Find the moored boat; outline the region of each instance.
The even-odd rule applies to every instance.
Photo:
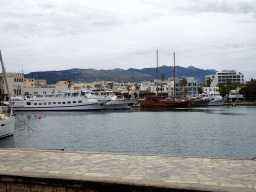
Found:
[[[99,101],[96,99],[91,95],[91,91],[85,90],[81,90],[77,91],[70,91],[58,93],[53,96],[55,97],[42,97],[38,98],[36,97],[28,98],[25,96],[24,98],[16,99],[12,99],[13,109],[15,111],[56,111],[83,110],[98,110],[103,108],[106,102],[107,101]]]
[[[189,101],[183,100],[170,100],[167,98],[163,99],[160,97],[149,97],[147,96],[145,100],[140,101],[140,107],[143,108],[177,108],[182,107],[180,108],[187,107],[188,107],[192,101],[193,100],[187,100]]]
[[[192,100],[191,105],[190,103],[189,107],[207,107],[209,105],[210,101],[209,99],[194,99],[196,100]]]
[[[0,125],[1,123],[0,130],[0,138],[6,137],[12,135],[13,135],[14,131],[15,123],[15,116],[13,115],[12,106],[11,104],[11,109],[9,115],[10,116],[6,116],[3,112],[2,108],[0,106]],[[4,79],[8,95],[9,101],[10,99],[10,94],[9,90],[8,83],[6,75],[5,70],[1,53],[1,49],[0,52],[0,57],[2,70],[4,77]]]
[[[104,109],[129,109],[136,101],[136,99],[118,99],[118,98],[114,93],[112,90],[104,89],[94,89],[96,90],[92,90],[92,95],[96,96],[96,98],[100,101],[105,101],[106,103],[103,108]]]
[[[13,115],[9,117],[5,115],[2,111],[1,106],[0,109],[0,125],[1,123],[0,130],[0,138],[6,137],[12,135],[13,135],[14,131],[15,123],[15,116],[13,116]]]

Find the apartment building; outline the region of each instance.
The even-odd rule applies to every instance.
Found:
[[[211,85],[212,87],[216,87],[219,84],[226,85],[227,79],[229,79],[231,84],[244,84],[244,74],[240,73],[241,72],[237,73],[236,70],[223,70],[220,72],[218,72],[214,75],[209,75],[205,76],[205,85],[206,83],[208,78],[211,78],[212,80]]]
[[[9,91],[11,95],[20,95],[24,93],[24,73],[6,73],[7,82],[8,82]],[[8,96],[7,90],[6,88],[6,84],[2,73],[0,73],[0,78],[1,76],[0,83],[0,95],[2,95],[2,96],[1,100],[6,101],[9,99]]]

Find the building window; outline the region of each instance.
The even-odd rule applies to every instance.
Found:
[[[73,101],[73,103],[76,103],[76,101]]]
[[[61,104],[61,102],[58,102],[58,104]]]
[[[82,101],[78,101],[78,103],[82,103]]]
[[[45,102],[42,104],[47,105],[47,103]]]
[[[51,102],[48,102],[48,105],[51,105]]]
[[[71,101],[69,101],[66,103],[71,104]]]
[[[37,105],[37,103],[34,103],[34,105]]]
[[[66,104],[66,102],[62,102],[62,104]]]
[[[56,102],[53,102],[53,104],[56,104]]]
[[[42,105],[42,103],[39,103],[39,105]]]

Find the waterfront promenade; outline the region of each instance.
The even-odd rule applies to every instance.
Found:
[[[73,152],[68,152],[55,150],[16,149],[0,149],[0,191],[100,191],[180,191],[177,189],[201,191],[256,191],[256,161],[250,160],[215,158],[148,155],[121,154],[101,153]]]

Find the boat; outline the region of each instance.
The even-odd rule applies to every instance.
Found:
[[[215,98],[211,98],[210,102],[209,102],[208,106],[224,106],[224,102],[225,102],[222,98],[216,97]]]
[[[207,107],[209,105],[210,101],[210,99],[206,99],[200,98],[198,99],[196,99],[192,100],[192,101],[189,107]]]
[[[112,90],[106,89],[95,89],[93,90],[92,91],[92,95],[96,97],[99,101],[105,101],[106,103],[103,108],[104,109],[129,109],[136,101],[136,99],[118,99],[118,98],[114,93]]]
[[[0,138],[2,138],[13,135],[14,131],[15,123],[15,116],[9,116],[9,117],[4,114],[1,107],[0,108],[0,125],[1,123],[0,132]]]
[[[217,92],[209,92],[207,95],[207,96],[210,100],[210,101],[208,105],[209,106],[224,106],[224,103],[225,101],[221,95]]]
[[[157,92],[156,96],[151,96],[147,95],[145,96],[145,100],[140,100],[140,102],[139,103],[141,108],[180,108],[187,107],[191,104],[192,100],[178,100],[174,98],[173,98],[158,96],[158,49],[157,52],[157,58],[156,77],[156,81],[157,89],[156,87]],[[174,73],[175,75],[175,53],[174,55]],[[175,82],[174,83],[174,96],[175,94]],[[175,80],[175,76],[174,75],[174,80]]]
[[[168,98],[164,98],[153,96],[146,96],[146,99],[140,101],[140,107],[143,108],[180,108],[187,107],[191,104],[192,100],[172,100]]]
[[[29,97],[25,96],[22,98],[12,98],[13,108],[14,111],[73,111],[94,110],[98,110],[103,109],[103,108],[106,103],[106,101],[99,101],[94,97],[92,96],[91,91],[85,90],[78,90],[76,91],[65,91],[58,93],[57,93],[52,97],[38,97],[34,96],[31,98],[27,98]]]
[[[2,138],[13,135],[14,131],[15,123],[15,116],[13,115],[12,106],[13,105],[9,105],[11,106],[9,116],[6,116],[3,112],[1,107],[0,110],[0,125],[1,123],[0,132],[0,138]],[[7,79],[4,66],[2,57],[1,50],[0,51],[0,58],[1,62],[2,70],[4,76],[4,80],[5,82],[8,95],[9,100],[10,98],[10,94]]]

